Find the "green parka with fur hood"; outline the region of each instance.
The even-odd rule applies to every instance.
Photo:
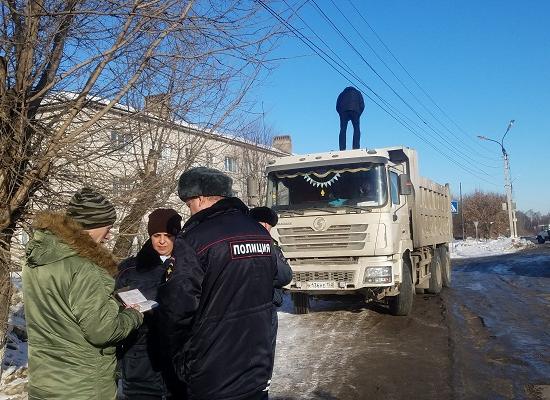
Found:
[[[23,270],[23,287],[29,346],[29,382],[28,387],[29,399],[78,399],[111,400],[116,397],[115,372],[116,366],[115,345],[141,324],[143,317],[138,311],[131,309],[120,310],[119,305],[113,298],[114,281],[111,275],[116,272],[116,264],[108,250],[92,240],[79,224],[65,215],[49,213],[44,213],[37,216],[34,223],[35,232],[26,249],[27,263]]]

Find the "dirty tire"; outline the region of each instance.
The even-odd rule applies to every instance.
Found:
[[[537,241],[540,245],[541,244],[545,243],[545,239],[542,237],[541,236],[537,236]]]
[[[444,245],[438,248],[440,258],[441,266],[442,283],[444,287],[451,287],[451,273],[452,269],[451,262],[448,250]]]
[[[441,292],[443,284],[442,279],[442,265],[439,251],[435,250],[430,265],[431,278],[430,276],[429,284],[428,293],[437,294]]]
[[[400,316],[406,316],[411,312],[415,293],[415,289],[412,281],[410,260],[403,258],[403,276],[402,282],[400,285],[400,293],[396,296],[388,297],[389,310],[391,315]]]
[[[291,298],[293,302],[294,309],[294,313],[297,314],[308,314],[309,312],[309,298],[308,294],[302,293],[291,293]]]

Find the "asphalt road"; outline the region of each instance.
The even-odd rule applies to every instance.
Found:
[[[286,299],[280,317],[275,370],[271,390],[270,399],[461,399],[550,399],[550,243],[529,251],[503,256],[453,261],[452,288],[446,288],[441,295],[417,295],[412,314],[406,317],[392,317],[383,308],[364,304],[360,299],[342,298],[336,301],[312,302],[312,312],[307,315],[292,315],[290,300]]]

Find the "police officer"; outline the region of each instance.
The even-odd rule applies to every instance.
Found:
[[[218,399],[247,400],[266,399],[272,358],[271,328],[273,282],[276,276],[276,261],[268,232],[248,215],[248,209],[242,201],[232,196],[232,179],[218,170],[198,166],[185,172],[179,177],[178,194],[190,209],[191,216],[176,239],[172,263],[167,269],[166,282],[159,288],[160,322],[166,335],[166,342],[178,376],[186,382],[189,399]]]
[[[274,241],[274,249],[277,260],[277,276],[273,283],[274,288],[273,293],[272,326],[272,350],[273,354],[272,371],[275,357],[276,340],[278,328],[278,323],[277,308],[281,307],[283,303],[283,292],[282,288],[292,281],[292,271],[289,265],[276,241]],[[277,225],[278,219],[277,213],[268,207],[257,207],[250,210],[250,216],[260,223],[269,233],[273,227]]]

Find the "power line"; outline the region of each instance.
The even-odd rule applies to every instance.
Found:
[[[317,10],[333,28],[352,49],[383,83],[414,113],[426,127],[432,131],[451,147],[453,146],[445,136],[432,127],[432,125],[427,122],[422,115],[407,102],[375,69],[349,40],[326,13],[321,9],[315,0],[311,0]],[[453,149],[461,154],[466,158],[473,162],[483,165],[484,167],[495,168],[497,167],[490,166],[472,158],[470,155],[462,151],[458,146]]]
[[[336,67],[333,63],[342,68],[342,66],[328,54],[295,28],[262,0],[255,0],[265,9],[281,23],[300,40],[313,51],[336,72],[352,84],[355,84],[353,80]],[[364,93],[368,98],[382,110],[404,127],[435,150],[439,154],[464,170],[473,176],[487,183],[495,185],[494,183],[478,175],[472,170],[450,157],[439,149],[432,143],[413,130],[409,125],[398,118],[371,97],[368,93]],[[369,87],[366,87],[378,97],[382,98]],[[329,58],[332,62],[332,63],[326,59]]]
[[[323,38],[319,36],[316,32],[299,14],[286,0],[282,0],[286,5],[315,36],[319,40],[323,43],[328,50],[340,61],[339,65],[350,75],[358,81],[370,91],[393,112],[403,119],[407,120],[409,123],[414,125],[423,132],[429,135],[441,144],[449,149],[449,150],[454,151],[455,147],[444,138],[441,141],[442,136],[439,135],[440,138],[435,137],[424,129],[424,128],[394,107],[392,105],[382,98],[374,91],[356,74],[352,71],[350,67],[331,47]],[[474,162],[477,162],[466,154],[465,156]],[[486,175],[491,176],[484,171],[481,171]],[[482,165],[487,166],[482,163]]]
[[[433,98],[424,89],[415,78],[414,78],[386,44],[352,1],[353,0],[348,0],[348,1],[362,20],[364,21],[367,26],[373,33],[381,44],[407,75],[421,91],[435,106],[439,110],[458,130],[465,137],[469,139],[485,151],[489,152],[489,150],[483,146],[464,130],[453,118],[449,116],[447,112],[441,108]],[[482,156],[491,160],[498,160],[488,156],[482,155]]]
[[[333,5],[361,39],[369,48],[377,58],[403,87],[430,115],[440,126],[452,135],[455,134],[421,101],[403,81],[385,61],[368,41],[362,33],[356,27],[350,19],[345,14],[334,0],[331,1]],[[491,158],[479,152],[474,148],[465,143],[461,143],[472,151],[476,153],[481,157],[486,158]],[[496,166],[485,165],[490,168],[499,168]],[[479,146],[481,145],[476,141],[475,143]],[[378,35],[377,36],[381,42],[381,40]]]

